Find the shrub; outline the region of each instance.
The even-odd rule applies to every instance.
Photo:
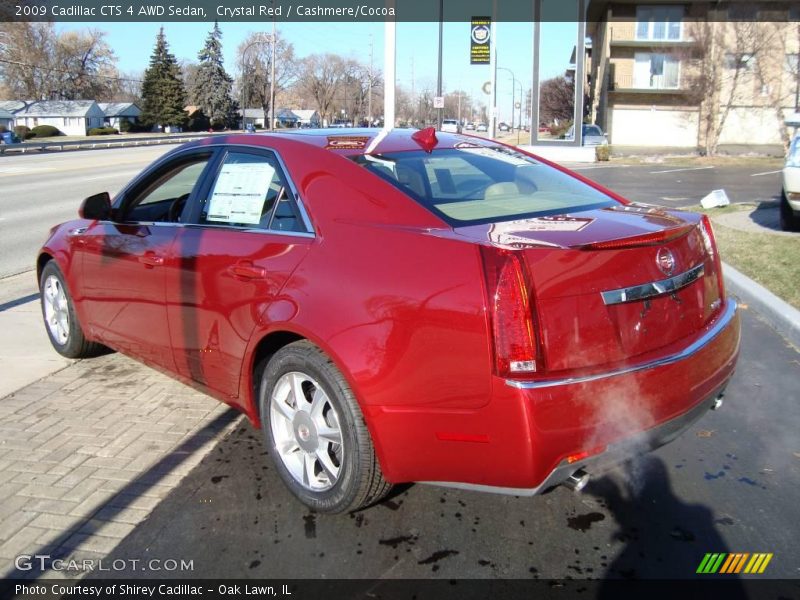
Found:
[[[0,133],[4,133],[8,131],[8,130],[4,125],[0,125]]]
[[[610,147],[607,145],[600,145],[596,147],[595,151],[596,155],[596,160],[602,162],[609,161],[610,157]]]
[[[19,139],[22,140],[29,139],[30,133],[30,128],[23,125],[19,125],[14,128],[14,132]]]
[[[58,136],[63,134],[58,128],[50,125],[39,125],[30,130],[30,138],[36,138],[53,137]]]
[[[117,129],[113,127],[102,127],[96,128],[89,129],[88,134],[89,136],[106,135],[114,135],[119,133]]]
[[[120,122],[119,127],[119,131],[125,133],[130,132],[132,128],[133,124],[129,121],[126,119],[122,119]]]

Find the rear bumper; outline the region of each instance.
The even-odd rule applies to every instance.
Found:
[[[659,357],[608,371],[563,379],[517,382],[496,378],[488,405],[474,410],[373,407],[367,409],[381,453],[384,473],[393,482],[413,481],[519,495],[532,495],[560,483],[580,468],[591,473],[667,443],[702,417],[727,384],[733,374],[739,351],[740,323],[734,299],[727,299],[714,321],[688,343],[679,344]]]

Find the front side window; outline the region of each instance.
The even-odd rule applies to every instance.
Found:
[[[459,226],[494,222],[579,211],[615,205],[615,201],[592,187],[570,176],[514,150],[498,146],[471,146],[462,148],[434,150],[431,154],[421,151],[402,152],[379,155],[360,155],[354,159],[370,171],[381,177],[454,226]]]
[[[210,159],[210,152],[179,159],[160,169],[134,189],[124,204],[122,222],[175,222],[179,221],[186,203]]]
[[[291,232],[307,232],[299,207],[276,160],[271,156],[246,152],[231,152],[227,154],[221,165],[214,182],[203,205],[199,223],[211,225],[225,225],[245,228]]]

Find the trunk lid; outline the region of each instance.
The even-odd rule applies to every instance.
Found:
[[[602,365],[627,362],[670,346],[702,329],[721,305],[716,250],[698,215],[632,204],[568,214],[457,228],[457,234],[513,250],[523,256],[533,292],[538,334],[543,350],[544,366],[548,373],[596,368]]]

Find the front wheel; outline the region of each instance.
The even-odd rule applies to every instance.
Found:
[[[62,355],[68,358],[84,358],[98,355],[105,350],[104,346],[87,340],[79,322],[63,274],[55,262],[51,260],[43,268],[40,280],[40,288],[42,312],[48,336],[54,349]]]
[[[358,510],[381,499],[392,487],[383,478],[369,433],[357,402],[342,374],[320,349],[308,341],[300,341],[285,346],[272,357],[262,374],[259,395],[259,404],[264,435],[280,476],[293,494],[314,511],[332,513]]]
[[[780,206],[780,225],[782,230],[787,231],[800,231],[800,216],[795,214],[786,196],[785,190],[783,190],[781,195]]]

